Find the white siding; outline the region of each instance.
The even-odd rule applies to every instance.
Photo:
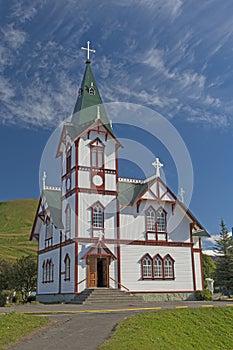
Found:
[[[201,265],[200,254],[199,252],[195,252],[194,255],[194,264],[195,268],[196,284],[196,289],[198,290],[202,290],[202,278]]]
[[[117,238],[116,203],[116,197],[108,195],[93,194],[83,193],[79,193],[79,236],[84,237],[92,237],[92,216],[91,218],[92,212],[92,205],[98,201],[105,207],[104,214],[105,222],[104,220],[105,230],[105,238]]]
[[[192,266],[191,257],[191,248],[181,247],[158,247],[126,245],[121,247],[121,264],[122,276],[121,283],[126,287],[133,291],[149,291],[154,292],[169,291],[189,291],[193,290]],[[152,257],[157,254],[159,254],[163,257],[168,254],[175,260],[174,267],[175,265],[175,280],[142,280],[141,259],[148,252]]]
[[[75,243],[72,244],[67,246],[62,247],[61,269],[61,293],[72,293],[74,292],[75,276]],[[70,281],[65,281],[65,273],[64,275],[65,269],[65,265],[64,260],[68,252],[70,259]]]

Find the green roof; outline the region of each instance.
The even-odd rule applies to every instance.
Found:
[[[123,182],[119,182],[118,185],[118,191],[119,189],[118,195],[119,203],[122,205],[133,205],[136,201],[150,186],[154,181],[155,180],[154,178],[145,183],[139,183]]]
[[[192,233],[192,236],[197,237],[210,237],[210,236],[207,231],[203,230],[202,230],[200,231],[199,231]]]
[[[45,195],[48,206],[48,208],[50,212],[51,218],[56,228],[61,229],[63,229],[61,210],[61,191],[49,190],[44,190],[44,195]]]
[[[85,124],[88,126],[92,124],[96,120],[98,112],[97,111],[97,106],[99,106],[99,115],[100,119],[105,126],[112,132],[112,129],[104,107],[95,79],[90,66],[90,61],[86,61],[86,67],[84,75],[79,93],[75,106],[71,122],[75,125],[78,126]],[[93,89],[93,93],[91,94],[89,89]]]

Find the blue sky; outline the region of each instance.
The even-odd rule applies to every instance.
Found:
[[[229,229],[233,226],[232,207],[233,188],[232,184],[233,164],[232,160],[233,138],[233,104],[232,93],[233,71],[233,2],[229,0],[196,0],[135,0],[71,1],[58,0],[24,1],[0,0],[0,18],[1,22],[0,37],[0,131],[1,183],[0,200],[39,197],[39,165],[42,151],[50,135],[63,119],[72,112],[85,66],[85,55],[80,49],[89,39],[96,51],[92,61],[92,68],[104,102],[113,102],[117,101],[136,103],[155,110],[168,119],[176,128],[185,142],[191,156],[194,172],[194,190],[190,208],[210,233],[214,234],[218,232],[220,219],[224,219]],[[172,173],[161,150],[165,173]],[[171,175],[169,185],[174,188]]]

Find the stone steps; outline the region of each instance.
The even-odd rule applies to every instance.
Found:
[[[135,303],[142,303],[145,301],[139,296],[133,295],[117,289],[101,288],[97,288],[95,289],[87,289],[78,295],[76,295],[72,301],[69,303],[76,304],[114,304]]]

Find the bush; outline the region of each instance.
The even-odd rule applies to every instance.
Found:
[[[0,307],[1,307],[5,306],[7,299],[7,297],[5,295],[1,294],[0,295]]]
[[[198,301],[209,301],[213,300],[213,298],[211,292],[208,290],[199,290],[195,292],[195,300]]]
[[[36,295],[29,295],[27,298],[27,302],[32,303],[30,302],[36,301]]]

